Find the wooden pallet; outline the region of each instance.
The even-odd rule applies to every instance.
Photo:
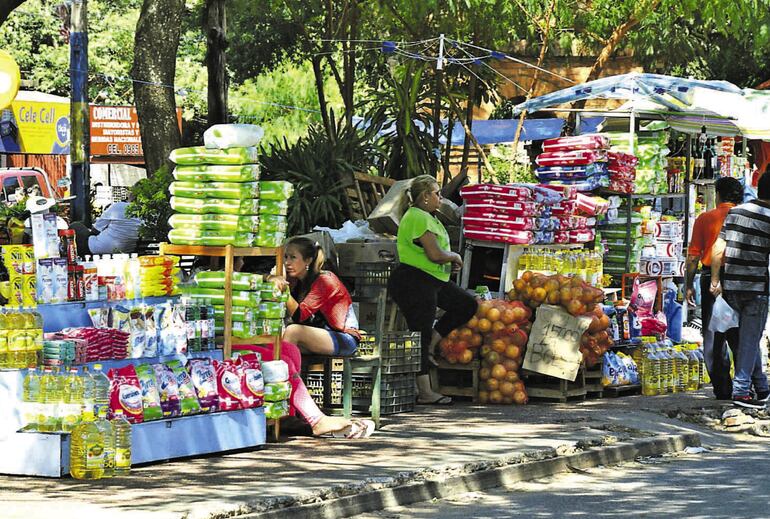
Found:
[[[525,385],[527,393],[530,399],[537,399],[563,403],[576,400],[583,401],[587,395],[584,369],[581,368],[574,382],[560,379],[523,370],[521,375]]]
[[[456,364],[451,364],[442,359],[439,362],[438,368],[431,368],[430,372],[431,378],[431,384],[435,391],[444,395],[462,397],[469,397],[476,403],[478,399],[479,379],[478,375],[480,366],[480,362],[477,359],[466,365]]]
[[[604,397],[608,397],[615,398],[623,396],[628,396],[641,394],[641,384],[631,384],[633,385],[617,386],[613,386],[605,387],[603,393]]]
[[[598,367],[594,367],[589,369],[587,368],[584,373],[585,385],[587,396],[594,398],[602,398],[604,389],[601,382],[602,374],[602,369],[600,364]]]

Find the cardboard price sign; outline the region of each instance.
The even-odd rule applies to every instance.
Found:
[[[571,381],[575,380],[582,361],[582,354],[579,350],[582,335],[587,329],[591,321],[588,317],[574,317],[561,307],[550,305],[542,305],[537,308],[535,321],[531,331],[524,360],[522,367],[527,370]]]

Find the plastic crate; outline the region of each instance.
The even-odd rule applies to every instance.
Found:
[[[391,331],[383,333],[380,343],[380,352],[382,373],[388,375],[420,372],[421,356],[421,341],[419,332],[403,331]],[[373,355],[376,344],[376,337],[372,334],[362,333],[362,339],[356,352],[357,356]]]
[[[323,406],[324,376],[324,372],[307,372],[304,377],[305,383],[309,393],[318,406]],[[331,403],[334,406],[342,406],[342,372],[332,372]]]
[[[413,411],[416,403],[416,393],[415,377],[414,373],[394,375],[382,375],[380,395],[380,415],[387,415]],[[353,377],[352,392],[353,408],[367,412],[371,404],[372,384],[372,377],[367,375],[358,375]]]
[[[362,262],[355,265],[355,291],[357,296],[366,298],[371,297],[376,297],[381,289],[387,286],[390,275],[396,263],[386,262]]]

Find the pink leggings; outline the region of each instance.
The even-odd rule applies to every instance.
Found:
[[[283,341],[281,343],[281,359],[288,365],[289,371],[289,377],[292,388],[290,414],[294,415],[296,410],[312,427],[324,417],[324,415],[312,398],[300,376],[301,364],[301,354],[299,348],[294,344]],[[239,345],[238,348],[258,352],[264,362],[273,360],[273,344],[266,345],[253,345],[243,346]]]

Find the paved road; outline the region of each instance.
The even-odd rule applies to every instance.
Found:
[[[720,447],[701,454],[686,454],[639,460],[612,467],[601,467],[584,471],[557,475],[543,480],[521,483],[514,487],[459,495],[454,498],[358,516],[362,519],[440,518],[444,519],[525,518],[641,517],[660,518],[770,518],[770,482],[767,477],[770,460],[770,440],[754,439],[730,448]]]

